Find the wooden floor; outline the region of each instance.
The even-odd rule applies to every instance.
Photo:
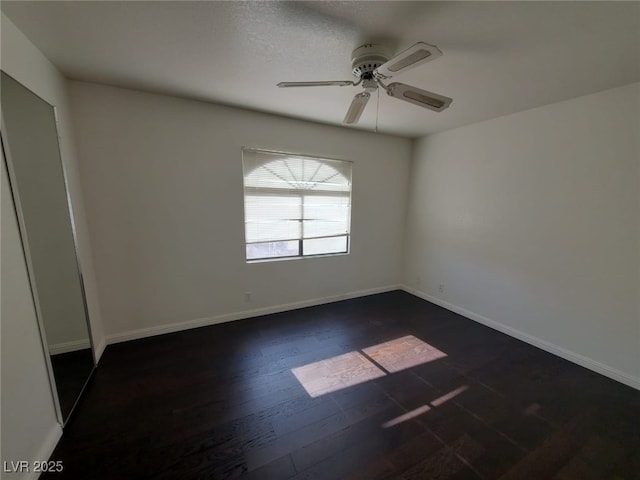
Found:
[[[69,415],[92,371],[94,367],[93,351],[89,348],[80,350],[54,355],[50,357],[58,395],[59,402],[63,418],[67,419]]]
[[[113,345],[106,349],[91,385],[51,459],[64,461],[64,473],[45,475],[41,478],[120,479],[361,479],[468,479],[541,480],[640,479],[640,392],[620,384],[400,291]],[[330,359],[351,353],[346,359],[364,357],[382,372],[374,379],[310,397],[291,370],[325,360],[324,365],[344,364]],[[381,351],[380,344],[411,335],[437,353],[427,362],[391,373],[367,354]],[[336,376],[348,380],[348,372]]]

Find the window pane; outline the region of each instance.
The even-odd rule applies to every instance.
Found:
[[[249,222],[245,224],[246,236],[247,243],[266,241],[273,241],[297,239],[301,236],[301,222],[297,220],[291,221],[271,221]]]
[[[343,235],[348,233],[348,225],[346,221],[318,220],[305,220],[303,227],[303,238],[323,237],[337,235]]]
[[[313,255],[335,253],[347,253],[347,239],[346,235],[341,237],[337,237],[303,240],[303,251],[305,256],[309,255]]]
[[[350,203],[349,197],[343,196],[316,196],[307,195],[304,197],[303,210],[305,219],[336,219],[347,220],[349,215]]]
[[[302,200],[300,196],[292,196],[284,194],[285,195],[245,195],[245,220],[248,222],[258,220],[273,219],[271,220],[281,219],[285,220],[289,219],[300,219],[302,214]]]
[[[246,256],[248,260],[296,256],[300,255],[299,248],[299,241],[279,241],[277,242],[270,242],[251,244],[246,245]]]
[[[349,233],[349,207],[350,201],[349,197],[339,196],[326,196],[322,195],[318,196],[306,195],[303,201],[304,224],[303,225],[303,238],[308,238],[344,235]]]

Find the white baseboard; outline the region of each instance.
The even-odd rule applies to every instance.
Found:
[[[96,364],[98,364],[102,355],[103,354],[106,347],[106,339],[103,337],[100,342],[100,343],[95,345],[94,351],[94,355]]]
[[[435,304],[460,315],[530,344],[584,367],[632,387],[636,389],[640,390],[640,378],[631,375],[582,355],[536,337],[488,318],[452,304],[443,300],[407,286],[403,285],[401,288],[406,292]]]
[[[176,323],[135,330],[106,336],[106,343],[111,344],[190,329],[259,316],[282,312],[344,300],[402,289],[399,284],[381,287],[325,297],[318,298],[274,306],[248,310]]]
[[[66,353],[91,348],[90,342],[88,338],[83,340],[78,340],[74,341],[66,342],[48,346],[50,356],[51,355]]]
[[[51,426],[51,428],[49,432],[44,439],[44,440],[36,455],[29,463],[32,468],[34,461],[45,461],[50,458],[62,435],[62,427],[57,423]],[[30,480],[35,480],[40,476],[40,472],[33,472],[31,468],[29,473],[22,478]]]

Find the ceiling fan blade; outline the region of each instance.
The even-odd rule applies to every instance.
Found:
[[[398,54],[377,68],[373,73],[380,78],[390,78],[394,75],[440,57],[442,53],[437,47],[423,42],[419,42],[406,50]]]
[[[395,82],[388,85],[386,88],[387,93],[391,96],[437,112],[440,112],[449,107],[452,102],[451,98],[404,84]]]
[[[276,85],[279,87],[305,87],[328,86],[350,86],[355,84],[351,81],[311,81],[309,82],[281,82]]]
[[[367,92],[361,92],[354,97],[345,117],[342,124],[352,125],[357,123],[371,95]]]

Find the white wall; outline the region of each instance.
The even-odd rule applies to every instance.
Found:
[[[57,420],[47,372],[43,347],[40,338],[35,310],[31,295],[25,261],[3,156],[1,156],[1,277],[0,282],[2,297],[0,313],[1,317],[1,381],[0,406],[1,431],[0,454],[1,461],[37,460],[47,458],[51,452],[62,432]],[[3,474],[10,478],[21,478],[20,474]]]
[[[403,235],[411,146],[409,140],[303,122],[216,105],[88,83],[71,82],[73,120],[77,130],[79,154],[105,331],[111,342],[311,303],[325,299],[396,287],[401,276]],[[244,254],[243,192],[241,146],[264,148],[353,160],[352,246],[350,255],[246,264]],[[245,302],[245,291],[252,291],[252,302]]]
[[[422,138],[415,145],[407,228],[404,282],[417,293],[440,304],[525,339],[640,389],[640,84],[634,84]]]
[[[2,269],[1,328],[2,346],[1,399],[2,461],[39,460],[49,457],[62,431],[57,422],[32,300],[13,205],[8,187],[6,174],[3,167],[2,178]],[[62,158],[69,174],[70,191],[77,221],[80,256],[83,263],[94,341],[103,342],[89,246],[74,154],[72,133],[68,115],[66,81],[59,72],[2,13],[1,20],[1,68],[15,79],[58,108]]]

